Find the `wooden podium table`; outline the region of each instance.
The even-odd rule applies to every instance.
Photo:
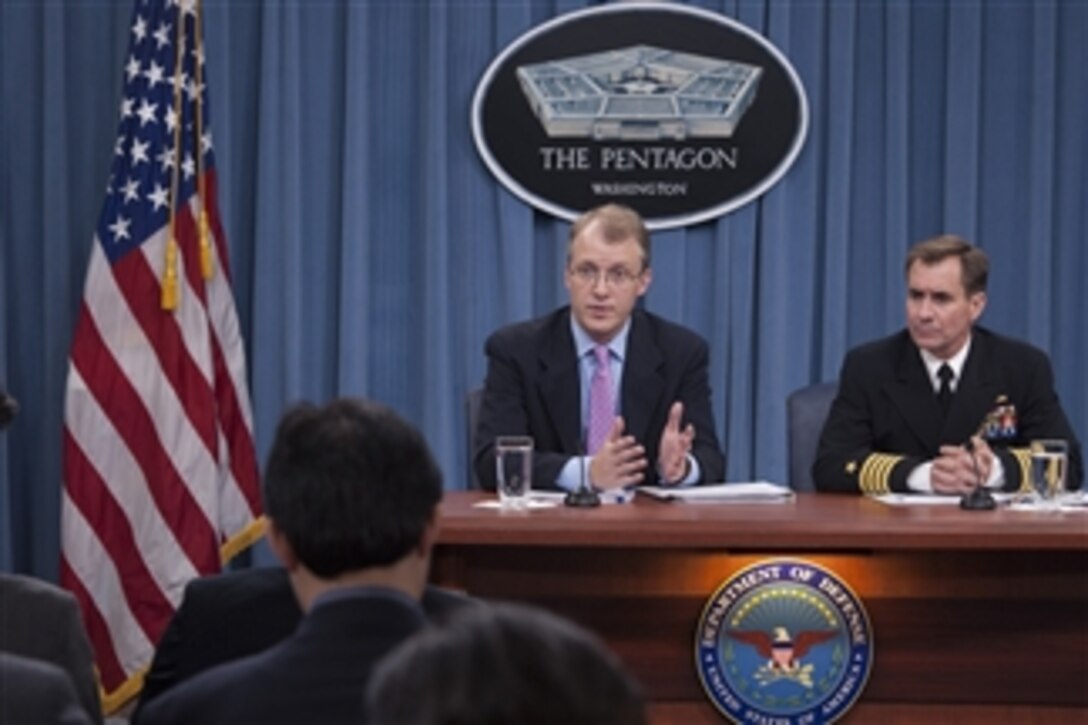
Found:
[[[695,668],[695,628],[705,605],[721,583],[741,569],[769,557],[805,558],[831,570],[848,583],[867,609],[873,632],[874,663],[870,680],[845,722],[1088,722],[1088,513],[966,512],[954,506],[893,507],[860,497],[803,494],[786,504],[692,504],[660,502],[639,495],[633,503],[585,510],[562,508],[510,513],[473,507],[488,494],[448,492],[441,508],[441,529],[432,579],[481,597],[529,602],[560,613],[599,633],[644,685],[654,722],[711,723],[723,720],[703,691]]]

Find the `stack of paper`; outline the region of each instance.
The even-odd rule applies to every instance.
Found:
[[[793,500],[794,494],[788,487],[764,481],[757,482],[731,483],[685,487],[642,486],[637,489],[638,492],[663,500],[672,500],[693,503],[739,503],[762,502],[783,502]]]
[[[524,510],[531,510],[553,508],[563,505],[567,494],[561,491],[530,491]],[[599,492],[600,503],[603,505],[622,504],[628,503],[634,499],[634,490],[628,489],[619,489]],[[494,509],[503,509],[502,503],[496,498],[489,498],[472,504],[475,508]]]
[[[893,506],[959,506],[961,499],[960,495],[915,493],[890,493],[871,497],[876,501]],[[1007,504],[1012,498],[1014,494],[995,492],[994,497],[998,504]]]

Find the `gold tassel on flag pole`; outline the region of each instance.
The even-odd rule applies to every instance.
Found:
[[[161,306],[163,310],[170,311],[176,310],[179,302],[179,288],[177,274],[177,244],[172,231],[172,222],[171,225],[171,234],[166,249],[166,268],[161,283],[162,288],[161,297]]]
[[[206,208],[206,182],[203,170],[203,136],[202,117],[203,113],[202,102],[203,91],[202,76],[203,43],[202,38],[202,2],[197,0],[195,7],[195,47],[197,55],[195,66],[195,82],[197,90],[197,96],[195,100],[196,144],[196,169],[198,185],[198,195],[200,208],[199,227],[199,241],[202,275],[205,280],[211,280],[214,274],[214,262],[210,240],[208,216]]]
[[[211,280],[214,274],[214,263],[209,240],[208,221],[208,216],[206,211],[203,207],[204,197],[201,192],[200,233],[200,250],[202,275],[205,280]]]
[[[174,163],[172,167],[169,210],[168,239],[165,257],[165,268],[161,282],[161,309],[172,312],[177,309],[180,297],[180,283],[178,277],[178,247],[176,239],[176,205],[178,193],[178,181],[181,159],[181,128],[183,124],[181,102],[183,90],[181,82],[181,77],[184,57],[185,33],[184,12],[178,12],[176,54],[174,78],[174,110],[177,121],[175,125],[173,144]]]

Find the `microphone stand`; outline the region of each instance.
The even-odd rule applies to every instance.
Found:
[[[593,488],[588,485],[586,473],[585,456],[580,454],[580,483],[578,488],[572,491],[568,492],[564,499],[564,504],[569,507],[590,508],[601,506],[601,502],[599,494]]]
[[[969,493],[962,496],[959,504],[961,509],[973,511],[984,511],[996,509],[996,501],[990,491],[984,487],[975,453],[975,447],[973,439],[968,439],[964,446],[971,458],[976,479],[976,488]]]

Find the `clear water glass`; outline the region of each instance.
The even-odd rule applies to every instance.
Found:
[[[531,488],[532,464],[534,442],[532,438],[527,436],[501,436],[496,439],[497,493],[502,507],[508,509],[527,509]]]
[[[1031,481],[1036,502],[1043,508],[1056,508],[1059,504],[1059,498],[1064,492],[1068,461],[1068,442],[1060,439],[1041,439],[1031,441],[1029,450],[1031,455]]]

